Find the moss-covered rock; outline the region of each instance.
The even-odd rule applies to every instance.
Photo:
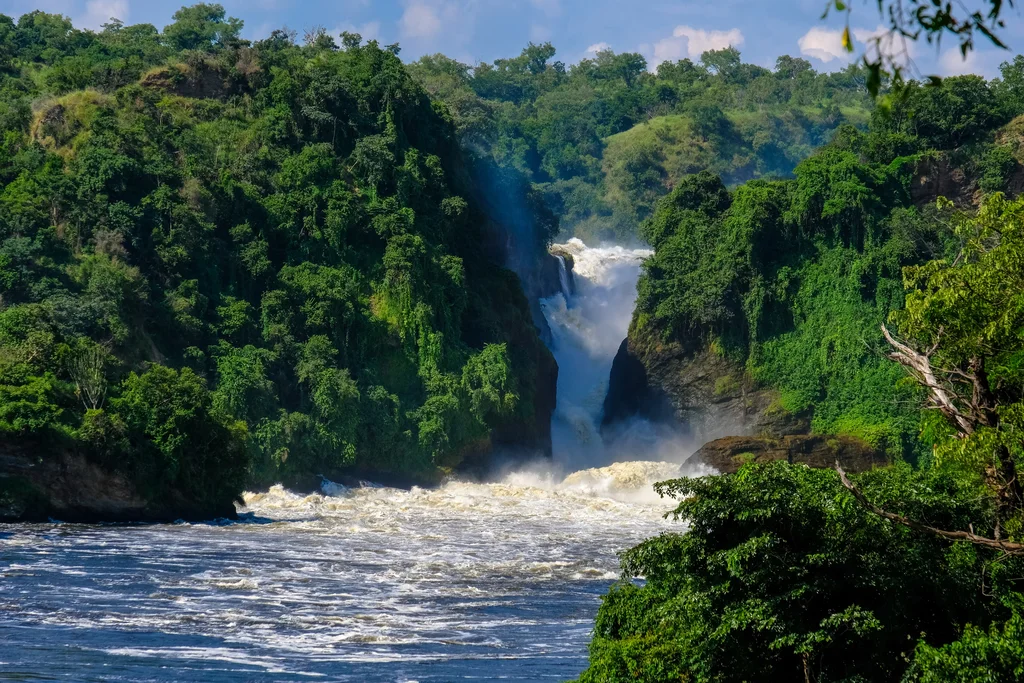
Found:
[[[837,461],[849,472],[860,472],[889,464],[885,455],[857,437],[826,435],[792,435],[779,438],[759,436],[733,436],[721,438],[707,443],[691,456],[687,463],[712,467],[722,473],[736,473],[744,464],[786,461],[792,464],[802,464],[817,468],[830,468]]]

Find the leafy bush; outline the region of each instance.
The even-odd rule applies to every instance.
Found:
[[[662,681],[829,680],[900,680],[916,651],[923,680],[947,680],[935,676],[960,658],[976,666],[1019,667],[1016,643],[1008,640],[1019,626],[1017,617],[993,629],[990,643],[982,636],[1011,615],[995,596],[1006,596],[1022,566],[1020,557],[992,565],[988,552],[936,538],[887,521],[862,507],[841,485],[835,472],[781,464],[745,466],[738,474],[671,481],[658,485],[659,492],[681,500],[673,514],[688,526],[686,533],[669,533],[646,541],[623,555],[623,579],[604,599],[596,621],[590,666],[580,681]],[[977,526],[990,518],[979,477],[968,471],[913,472],[907,464],[861,476],[858,484],[878,504],[947,529]],[[977,580],[984,566],[991,576],[984,592]],[[959,624],[975,623],[960,642]],[[964,671],[948,680],[975,680]],[[631,582],[636,575],[645,577],[642,586]]]

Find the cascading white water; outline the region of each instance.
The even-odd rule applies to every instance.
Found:
[[[553,421],[554,460],[507,472],[487,483],[451,480],[435,488],[403,490],[369,486],[351,489],[325,482],[321,492],[305,495],[274,487],[266,492],[245,494],[242,523],[155,525],[146,527],[0,526],[0,640],[4,667],[25,676],[160,681],[199,680],[235,681],[316,679],[367,682],[478,680],[532,681],[573,679],[584,667],[598,600],[618,574],[617,553],[650,536],[683,527],[662,516],[672,503],[659,499],[651,484],[687,473],[679,464],[689,449],[639,420],[608,444],[598,429],[611,365],[631,319],[641,261],[649,251],[619,247],[589,248],[575,238],[561,247],[574,258],[575,288],[563,267],[560,294],[541,302],[553,335],[553,351],[560,366],[557,409]]]
[[[646,249],[632,249],[620,246],[587,247],[581,240],[574,238],[556,248],[573,256],[574,291],[569,285],[567,274],[560,293],[541,301],[541,306],[552,333],[552,350],[559,367],[556,410],[552,423],[553,452],[555,463],[565,471],[604,465],[623,460],[668,460],[678,463],[690,452],[689,443],[640,419],[622,427],[616,438],[609,442],[599,434],[602,410],[614,357],[627,332],[634,308],[641,264],[652,252]]]
[[[559,265],[559,270],[560,290],[567,301],[573,292],[564,256],[560,255],[555,255]]]

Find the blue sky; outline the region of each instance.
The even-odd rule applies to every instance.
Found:
[[[702,50],[733,45],[741,50],[745,60],[770,67],[780,54],[802,55],[819,69],[840,69],[850,59],[840,48],[841,16],[821,20],[825,0],[715,0],[706,3],[677,0],[306,0],[220,0],[230,14],[245,20],[245,37],[259,38],[284,25],[298,31],[320,24],[335,33],[350,29],[387,44],[400,42],[406,60],[437,51],[471,64],[517,54],[529,42],[553,41],[560,59],[571,64],[603,47],[643,53],[652,65],[665,59],[698,58]],[[95,28],[113,15],[128,23],[148,22],[163,28],[182,0],[0,0],[0,13],[16,16],[35,8],[65,14],[81,26]],[[951,40],[939,49],[925,45],[912,46],[914,62],[922,73],[945,75],[970,72],[996,76],[999,63],[1014,54],[985,45],[964,63]],[[880,19],[873,1],[855,2],[852,26],[859,46],[879,28]],[[1019,10],[1009,10],[1005,38],[1012,48],[1024,53],[1024,23]]]

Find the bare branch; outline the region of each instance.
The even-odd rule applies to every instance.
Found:
[[[858,502],[876,515],[910,528],[917,531],[927,533],[951,541],[963,541],[1014,555],[1024,555],[1024,544],[997,538],[993,539],[977,535],[972,531],[951,531],[939,529],[882,509],[869,501],[866,497],[850,480],[838,461],[836,461],[835,468],[844,487],[849,490]]]
[[[881,329],[886,340],[894,350],[889,357],[910,370],[929,391],[930,399],[949,421],[964,435],[970,435],[974,430],[974,424],[954,403],[946,389],[938,382],[928,356],[895,339],[883,323]]]

